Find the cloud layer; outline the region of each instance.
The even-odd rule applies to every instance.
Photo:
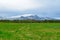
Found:
[[[55,17],[60,17],[60,0],[0,0],[0,15],[9,16],[15,15],[24,14],[25,13],[36,14],[40,16],[44,16]]]
[[[12,9],[17,10],[25,10],[35,8],[42,6],[43,5],[39,4],[38,3],[31,0],[0,0],[0,8]]]

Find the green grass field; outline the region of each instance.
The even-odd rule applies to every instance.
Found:
[[[0,23],[0,40],[60,40],[60,23]]]

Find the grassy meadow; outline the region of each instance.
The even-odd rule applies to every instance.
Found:
[[[0,26],[0,40],[60,40],[60,23],[2,23],[1,21]]]

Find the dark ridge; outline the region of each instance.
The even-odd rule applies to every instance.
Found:
[[[60,20],[0,20],[0,22],[4,22],[9,23],[9,22],[14,23],[60,23]]]

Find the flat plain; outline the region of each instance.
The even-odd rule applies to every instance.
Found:
[[[60,23],[0,23],[0,40],[60,40]]]

